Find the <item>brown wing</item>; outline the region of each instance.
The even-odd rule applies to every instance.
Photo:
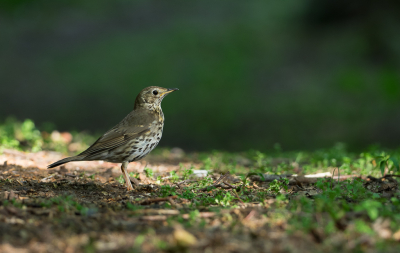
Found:
[[[86,150],[77,156],[86,156],[86,157],[95,155],[104,151],[109,150],[123,146],[133,139],[142,135],[150,130],[150,126],[154,119],[154,117],[145,112],[136,112],[134,111],[129,114],[117,125],[108,131]]]

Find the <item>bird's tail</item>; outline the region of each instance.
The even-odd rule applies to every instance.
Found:
[[[53,168],[66,163],[73,161],[82,161],[82,157],[78,156],[75,156],[71,157],[65,158],[49,165],[48,164],[48,169]]]

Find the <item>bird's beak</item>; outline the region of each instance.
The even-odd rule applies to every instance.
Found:
[[[170,88],[168,89],[167,90],[167,91],[161,94],[161,96],[171,93],[171,92],[179,90],[178,88]]]

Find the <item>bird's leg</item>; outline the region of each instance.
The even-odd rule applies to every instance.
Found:
[[[127,188],[128,191],[133,190],[133,188],[130,180],[129,175],[127,171],[128,164],[130,163],[127,162],[123,162],[121,166],[121,170],[123,174],[126,184]]]

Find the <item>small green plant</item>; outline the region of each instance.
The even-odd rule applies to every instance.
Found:
[[[135,238],[134,243],[134,250],[137,250],[137,252],[140,252],[140,246],[144,243],[145,239],[146,239],[144,235],[139,235]]]
[[[162,176],[158,176],[156,180],[156,184],[161,184],[164,180],[163,181]]]
[[[185,168],[182,172],[183,181],[184,180],[185,180],[189,179],[190,175],[194,174],[193,173],[193,166],[188,169]]]
[[[282,188],[283,189],[288,190],[289,180],[287,178],[283,178],[279,180],[276,179],[272,182],[271,182],[269,186],[268,191],[275,194],[279,194]]]
[[[216,194],[215,197],[215,203],[216,203],[225,207],[231,205],[231,203],[235,198],[234,196],[229,193],[231,192],[224,192],[221,194]]]
[[[203,178],[199,181],[198,182],[198,186],[199,188],[211,185],[212,184],[214,180],[210,177],[212,176],[207,175],[207,176]]]
[[[146,177],[151,178],[153,178],[154,174],[153,170],[149,168],[144,168],[144,170]]]
[[[55,197],[45,201],[41,202],[41,206],[48,208],[54,205],[56,205],[59,211],[62,212],[69,212],[74,211],[78,212],[83,215],[87,215],[89,212],[93,212],[97,210],[95,209],[90,209],[80,204],[73,199],[73,196],[68,195],[65,195],[61,196]]]
[[[182,194],[178,195],[180,198],[189,199],[189,200],[194,199],[197,195],[197,194],[193,192],[193,190],[186,188],[182,191]]]
[[[16,199],[13,199],[9,200],[5,200],[1,203],[5,206],[8,206],[10,204],[14,206],[15,207],[19,208],[23,208],[24,206],[22,202],[16,200]]]
[[[130,177],[135,177],[133,178],[139,179],[140,178],[140,174],[139,173],[135,173],[131,172],[129,174]]]
[[[176,190],[173,186],[167,185],[162,185],[159,191],[159,192],[161,196],[161,197],[165,197],[177,195]]]
[[[28,119],[21,123],[12,118],[8,118],[4,124],[0,125],[0,147],[5,148],[10,148],[22,150],[31,150],[32,152],[36,152],[41,150],[43,145],[43,139],[39,130],[35,126],[32,120]]]
[[[355,211],[366,211],[368,215],[371,220],[375,220],[378,218],[380,209],[383,207],[382,203],[378,201],[369,199],[362,202],[358,205],[355,207]]]
[[[197,210],[191,211],[189,213],[189,220],[194,221],[200,216],[200,214],[199,210],[195,209]]]
[[[265,154],[261,153],[260,151],[256,151],[256,154],[254,158],[256,161],[255,167],[256,166],[258,168],[264,168],[262,167],[266,166],[265,161],[265,156],[266,158]]]
[[[371,235],[375,234],[374,233],[374,232],[368,224],[364,221],[360,219],[356,219],[358,220],[355,220],[355,226],[356,230],[360,233]]]
[[[293,170],[293,166],[292,165],[285,162],[282,162],[278,164],[277,167],[272,170],[276,175],[287,173]]]
[[[177,182],[179,180],[179,176],[177,175],[176,171],[171,171],[170,174],[170,181],[173,183]]]
[[[135,211],[143,208],[143,207],[139,205],[135,205],[130,202],[127,202],[126,205],[127,208],[132,211]]]
[[[251,176],[260,176],[260,177],[264,182],[265,180],[265,178],[263,173],[256,173],[252,172],[245,175],[246,176],[241,176],[242,180],[242,184],[241,185],[238,189],[240,191],[239,194],[239,195],[244,194],[242,193],[246,190],[245,189],[249,184],[248,178]]]
[[[125,180],[123,176],[121,175],[116,178],[114,179],[121,184],[124,184],[125,182]]]
[[[381,155],[375,157],[376,164],[380,171],[382,176],[386,175],[385,174],[385,169],[387,166],[388,170],[397,170],[394,172],[398,172],[400,171],[400,167],[399,162],[395,157],[388,155],[383,152]]]
[[[207,157],[203,162],[203,167],[202,169],[209,171],[211,170],[212,166],[212,161],[210,157]]]

